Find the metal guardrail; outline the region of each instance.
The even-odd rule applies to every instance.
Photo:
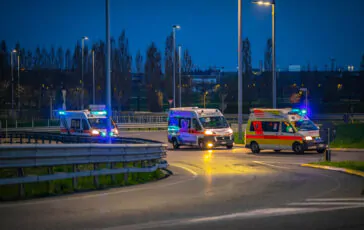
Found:
[[[168,165],[167,161],[163,160],[166,156],[167,145],[163,144],[69,144],[57,145],[49,144],[39,145],[35,144],[23,145],[6,144],[0,146],[0,170],[7,168],[16,168],[18,172],[17,177],[5,178],[0,178],[0,185],[4,185],[19,184],[20,196],[24,196],[24,183],[29,183],[40,182],[72,178],[74,188],[77,188],[77,177],[93,176],[94,180],[95,186],[99,187],[98,176],[107,175],[124,174],[124,177],[127,181],[128,173],[145,172],[152,172],[158,169],[165,169]],[[48,167],[48,175],[24,175],[24,168],[31,168],[34,167]],[[53,167],[62,165],[72,165],[72,172],[53,173]],[[80,171],[78,166],[84,164],[93,164],[93,170]],[[106,162],[109,166],[108,168],[99,169],[99,165]],[[120,168],[114,167],[116,163],[122,163],[124,167]],[[141,167],[135,167],[137,162],[141,162]],[[133,167],[128,167],[129,163],[133,163]]]
[[[85,136],[68,135],[64,135],[57,133],[42,132],[38,130],[38,132],[34,132],[24,131],[14,130],[16,131],[0,132],[0,144],[8,144],[6,143],[13,144],[40,144],[77,143],[106,143],[106,139],[97,137]],[[146,144],[150,143],[161,144],[161,142],[139,138],[121,137],[112,137],[110,141],[114,144]]]

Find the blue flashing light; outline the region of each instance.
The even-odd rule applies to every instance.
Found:
[[[65,115],[67,113],[64,111],[59,111],[59,115]]]
[[[91,111],[91,114],[96,115],[105,115],[108,113],[105,111]]]
[[[104,137],[107,135],[105,134],[107,133],[103,132],[100,134]]]
[[[302,112],[302,114],[306,114],[308,112],[304,109],[300,112]]]

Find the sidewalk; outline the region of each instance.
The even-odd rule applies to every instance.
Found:
[[[300,166],[304,167],[308,167],[321,169],[335,171],[341,172],[345,173],[362,177],[364,177],[364,172],[362,171],[349,169],[336,167],[320,165],[310,164],[303,164]]]

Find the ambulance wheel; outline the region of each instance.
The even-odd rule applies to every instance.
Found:
[[[252,142],[251,145],[251,149],[252,153],[256,153],[256,154],[260,152],[260,149],[258,143],[254,142]]]
[[[233,145],[227,145],[226,148],[228,149],[232,149],[233,147]]]
[[[303,145],[297,142],[295,143],[294,143],[292,147],[294,152],[298,154],[303,154],[304,152],[304,150]]]
[[[178,143],[176,138],[173,138],[172,142],[173,146],[174,149],[178,149],[180,147]]]
[[[281,152],[281,150],[273,150],[276,152]]]
[[[198,144],[200,149],[203,150],[207,149],[206,148],[206,146],[203,140],[199,140]]]

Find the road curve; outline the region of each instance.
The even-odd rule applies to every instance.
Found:
[[[289,153],[274,153],[264,152],[256,156],[241,147],[231,150],[222,149],[201,151],[196,149],[184,148],[180,150],[169,150],[167,159],[174,174],[166,179],[148,184],[65,196],[54,198],[39,199],[25,202],[0,203],[0,217],[1,229],[165,229],[282,229],[282,226],[303,229],[330,229],[337,228],[364,229],[364,198],[361,194],[364,184],[364,179],[340,173],[300,167],[299,164],[317,160],[322,156],[315,154],[296,155]],[[158,133],[148,133],[149,137],[158,137]]]

